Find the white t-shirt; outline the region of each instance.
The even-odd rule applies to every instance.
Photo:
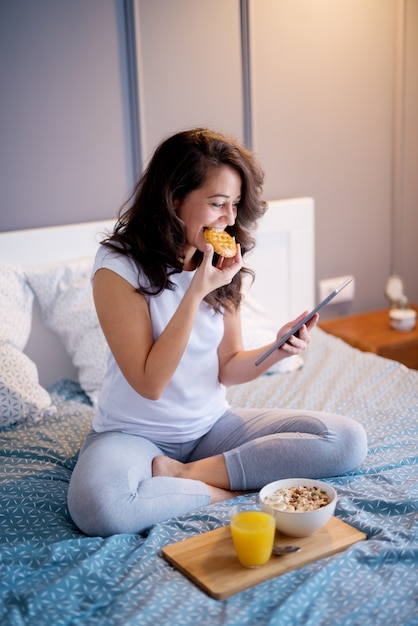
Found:
[[[161,397],[155,401],[144,398],[131,387],[124,377],[110,351],[105,378],[98,400],[98,409],[93,421],[93,429],[98,432],[116,430],[140,435],[155,441],[176,443],[194,440],[205,434],[228,408],[224,386],[220,384],[218,377],[218,358],[217,349],[224,333],[223,314],[214,312],[206,303],[202,301],[186,349],[176,371]],[[154,341],[158,338],[175,312],[195,273],[185,271],[170,277],[176,286],[175,290],[165,290],[157,296],[146,296],[150,313]],[[149,283],[130,258],[112,251],[101,245],[96,256],[92,276],[101,268],[111,269],[137,288],[140,280],[143,285]]]

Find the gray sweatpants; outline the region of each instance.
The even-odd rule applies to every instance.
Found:
[[[206,435],[193,442],[170,444],[150,441],[142,437],[121,432],[89,433],[83,446],[71,479],[68,495],[69,510],[75,524],[86,534],[104,536],[120,533],[140,533],[155,523],[206,506],[210,500],[208,488],[203,482],[188,479],[152,476],[152,461],[155,456],[163,454],[183,462],[188,462],[219,454],[224,454],[231,490],[258,490],[268,482],[289,477],[322,478],[344,474],[361,463],[367,454],[367,441],[364,429],[358,422],[343,416],[310,411],[270,409],[234,409],[224,414]]]

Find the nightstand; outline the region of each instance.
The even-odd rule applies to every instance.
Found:
[[[391,329],[389,322],[389,309],[384,309],[324,321],[319,323],[320,328],[329,333],[340,338],[352,346],[366,352],[371,352],[384,357],[398,361],[411,368],[418,369],[418,323],[413,331],[401,332]],[[418,312],[418,305],[409,306]]]

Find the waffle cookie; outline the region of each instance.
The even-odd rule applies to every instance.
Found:
[[[236,256],[237,248],[235,238],[230,235],[225,231],[220,231],[208,228],[204,231],[204,235],[206,242],[210,243],[213,247],[216,253],[223,257],[230,258]]]

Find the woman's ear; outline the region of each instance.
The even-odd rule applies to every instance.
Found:
[[[181,200],[177,198],[176,197],[173,201],[173,204],[175,212],[177,213],[181,205]]]

